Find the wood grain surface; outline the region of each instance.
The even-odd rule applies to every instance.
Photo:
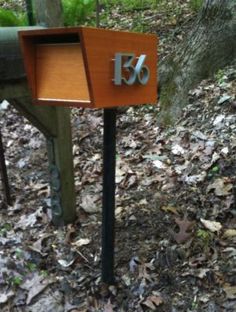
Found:
[[[45,105],[69,106],[103,108],[150,103],[157,103],[157,48],[158,40],[156,35],[150,35],[137,33],[133,33],[85,27],[73,27],[71,28],[58,28],[28,31],[24,31],[20,35],[22,48],[24,55],[26,70],[33,97],[38,104]],[[114,84],[114,61],[115,53],[134,53],[137,58],[143,53],[147,56],[145,63],[150,69],[150,77],[148,83],[144,85],[137,83],[130,86],[123,84],[119,86]]]
[[[67,100],[73,102],[86,102],[90,103],[90,98],[88,88],[81,47],[79,43],[70,43],[68,44],[40,44],[36,46],[36,77],[37,91],[36,96],[38,100],[44,100],[55,99],[58,101],[63,101]]]

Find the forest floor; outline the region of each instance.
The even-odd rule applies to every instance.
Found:
[[[151,106],[129,107],[126,112],[118,112],[117,129],[116,214],[115,285],[108,287],[101,283],[101,202],[102,180],[102,139],[103,119],[101,110],[77,109],[72,111],[73,149],[78,218],[74,224],[55,229],[51,222],[46,146],[44,136],[5,101],[0,105],[0,125],[6,150],[6,158],[13,201],[13,205],[6,208],[0,193],[0,311],[5,312],[21,311],[28,312],[110,312],[114,311],[123,312],[160,311],[165,312],[231,312],[236,311],[236,134],[236,66],[230,66],[221,70],[210,80],[203,81],[193,90],[189,91],[189,105],[183,110],[181,118],[171,128],[160,128],[157,123],[158,105]],[[150,28],[160,36],[159,52],[162,59],[174,49],[175,44],[184,39],[187,28],[191,25],[192,13],[183,6],[182,14],[171,20],[152,11],[145,11]],[[121,18],[118,8],[112,8],[109,27],[118,28]],[[131,23],[138,17],[122,12],[122,19]],[[129,28],[125,23],[123,28]]]

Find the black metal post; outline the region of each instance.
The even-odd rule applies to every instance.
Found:
[[[102,281],[107,284],[114,284],[114,250],[115,228],[115,181],[116,147],[116,109],[104,109],[104,136],[103,159],[103,200],[102,223]]]
[[[4,195],[4,198],[7,204],[10,205],[11,203],[10,189],[8,179],[6,166],[5,162],[4,151],[2,140],[1,131],[0,132],[0,174],[2,182],[3,191]]]

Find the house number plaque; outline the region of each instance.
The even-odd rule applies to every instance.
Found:
[[[129,86],[136,84],[146,85],[149,80],[150,76],[150,71],[147,65],[144,64],[146,59],[146,55],[142,54],[138,57],[133,53],[116,53],[115,55],[114,64],[115,62],[114,69],[114,80],[113,80],[115,85],[122,85],[122,83]]]

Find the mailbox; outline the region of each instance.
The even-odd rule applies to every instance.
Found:
[[[36,104],[74,107],[109,108],[104,110],[104,129],[103,134],[104,142],[103,199],[102,228],[102,281],[106,283],[113,283],[114,279],[113,269],[114,265],[114,234],[115,212],[115,165],[116,153],[115,149],[116,133],[116,110],[111,107],[152,103],[156,103],[157,99],[157,37],[153,35],[115,31],[84,27],[62,28],[23,31],[19,32],[20,39],[27,76],[33,99]]]
[[[19,32],[21,46],[24,57],[24,62],[29,84],[34,102],[40,105],[50,105],[74,107],[106,108],[119,106],[134,105],[149,103],[156,103],[157,97],[157,39],[156,35],[150,35],[84,27],[74,27],[70,28],[57,28],[23,31]]]

